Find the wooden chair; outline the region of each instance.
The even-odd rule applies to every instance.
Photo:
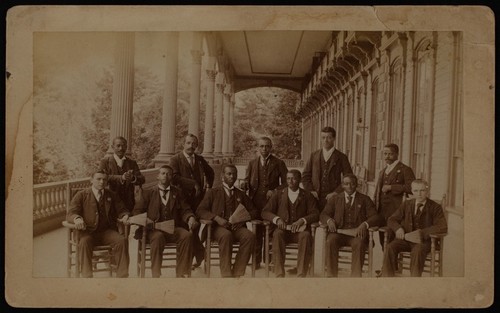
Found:
[[[378,230],[378,227],[369,227],[368,230],[368,248],[365,252],[364,262],[362,266],[362,273],[368,275],[368,277],[373,277],[373,260],[374,232]],[[338,257],[339,272],[350,272],[350,266],[352,262],[352,248],[349,246],[344,246],[339,249],[339,259]],[[323,244],[324,242],[323,250],[324,254],[323,263],[323,274],[326,278],[327,274],[327,270],[326,263],[327,259],[326,250],[328,231],[328,225],[319,225],[323,231]],[[364,270],[366,266],[367,270]]]
[[[68,229],[67,250],[67,277],[80,277],[81,273],[80,255],[78,249],[81,233],[81,231],[76,229],[74,224],[63,220],[62,225]],[[104,272],[108,272],[110,277],[116,269],[116,265],[114,264],[112,247],[109,245],[98,245],[93,247],[92,263],[93,273]],[[118,223],[119,231],[121,233],[128,239],[129,226]],[[72,199],[76,193],[85,188],[72,188],[70,191],[70,199]]]
[[[442,277],[443,273],[443,260],[444,238],[448,233],[439,233],[430,235],[431,243],[431,250],[428,254],[425,261],[423,273],[428,273],[432,277],[436,276]],[[403,275],[403,270],[410,270],[410,252],[400,252],[398,255],[398,268],[396,272],[400,275]],[[378,230],[384,232],[384,252],[389,242],[389,233],[393,231],[389,227],[385,226],[387,227],[382,227]],[[440,203],[444,212],[446,205],[446,194],[444,194]]]
[[[150,242],[146,240],[147,236],[147,231],[146,227],[143,227],[142,236],[138,241],[137,260],[137,274],[140,278],[144,278],[146,269],[151,269],[151,249]],[[176,269],[177,251],[177,247],[176,243],[172,243],[168,242],[170,243],[166,243],[163,252],[161,269]]]
[[[220,264],[218,262],[214,263],[213,260],[218,261],[219,259],[218,243],[212,240],[211,230],[213,222],[212,220],[208,220],[200,219],[201,224],[207,226],[207,235],[205,245],[205,261],[204,270],[207,277],[210,277],[211,271],[211,266],[216,266]],[[251,258],[251,276],[255,278],[256,265],[255,267],[256,254],[254,249]],[[252,220],[249,222],[251,225],[251,230],[255,235],[257,225],[262,224],[262,221],[256,220]],[[232,258],[234,258],[236,254],[239,250],[239,243],[234,243],[232,249]]]
[[[265,249],[265,271],[266,277],[269,277],[269,273],[272,266],[270,262],[270,251],[272,248],[272,244],[270,240],[270,227],[271,223],[268,221],[262,221],[265,228],[265,243],[264,241]],[[289,243],[285,245],[286,252],[285,253],[285,268],[295,268],[297,264],[298,250],[298,243]],[[317,223],[312,223],[311,225],[312,245],[311,250],[312,248],[311,261],[310,260],[309,275],[314,277],[314,257],[315,253],[314,249],[315,245],[315,238],[316,228],[320,225]]]

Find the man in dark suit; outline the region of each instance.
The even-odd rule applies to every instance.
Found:
[[[176,277],[190,277],[191,273],[192,251],[192,233],[179,225],[183,222],[187,223],[189,230],[196,228],[199,226],[192,211],[189,206],[185,201],[180,189],[170,185],[173,174],[172,168],[167,165],[161,166],[157,177],[159,184],[151,189],[143,191],[143,202],[141,206],[134,209],[133,216],[147,211],[147,217],[154,222],[161,222],[169,220],[174,220],[175,224],[174,234],[170,234],[159,230],[148,230],[147,239],[150,243],[151,247],[151,268],[153,277],[160,277],[161,273],[161,269],[162,257],[165,244],[169,242],[175,242],[177,246],[176,273]]]
[[[234,186],[237,176],[237,170],[235,166],[231,164],[227,164],[222,167],[222,186],[217,187],[207,191],[196,213],[200,219],[213,220],[212,231],[212,238],[218,242],[219,248],[221,277],[236,277],[243,276],[247,265],[254,249],[256,239],[254,234],[246,228],[246,223],[229,224],[229,219],[239,205],[243,205],[253,219],[257,217],[257,210],[255,209],[251,200],[244,192]],[[231,266],[232,247],[233,241],[240,242],[239,250],[236,256],[234,265]]]
[[[402,203],[405,194],[411,194],[411,184],[415,177],[412,169],[398,160],[399,149],[397,145],[392,143],[386,145],[383,150],[384,158],[387,165],[379,174],[379,176],[374,195],[374,200],[377,211],[384,219],[384,226],[389,217],[390,217]],[[380,231],[380,242],[383,247],[384,234]],[[389,235],[392,240],[392,233]]]
[[[302,175],[302,181],[304,189],[310,191],[318,199],[320,212],[323,210],[327,200],[342,191],[341,180],[341,175],[352,174],[352,169],[350,164],[346,155],[341,152],[334,147],[336,132],[334,128],[330,127],[324,127],[321,131],[321,135],[322,149],[313,152],[305,165]]]
[[[284,266],[286,252],[285,247],[286,243],[293,242],[298,242],[297,273],[297,277],[306,277],[308,271],[312,253],[312,237],[310,231],[310,224],[318,221],[319,215],[316,199],[307,191],[299,187],[301,179],[301,173],[297,170],[289,170],[286,177],[288,188],[276,191],[263,209],[262,214],[263,219],[271,222],[276,226],[272,228],[273,259],[275,267],[274,270],[276,277],[285,277]],[[304,231],[298,231],[302,225],[307,225]],[[291,224],[291,229],[287,232],[286,227]]]
[[[92,277],[92,253],[94,245],[112,245],[114,260],[117,267],[117,277],[128,277],[129,258],[128,251],[127,238],[118,232],[117,227],[117,220],[127,225],[129,214],[122,201],[114,192],[106,189],[108,176],[106,172],[99,170],[92,174],[91,181],[92,187],[80,191],[73,197],[67,212],[67,221],[75,224],[76,229],[82,230],[78,247],[81,267],[83,277]]]
[[[114,151],[114,155],[105,156],[100,163],[100,168],[108,173],[109,189],[117,194],[124,203],[127,210],[132,211],[135,205],[134,190],[134,186],[140,186],[145,183],[145,178],[141,173],[135,160],[133,160],[125,156],[127,149],[127,142],[125,138],[121,137],[114,138],[112,147]]]
[[[321,223],[328,226],[329,233],[326,240],[326,255],[327,277],[338,277],[338,265],[339,249],[344,246],[351,246],[352,250],[351,277],[361,277],[363,263],[368,243],[367,228],[380,225],[381,221],[375,209],[375,205],[369,197],[356,191],[358,184],[357,177],[352,174],[348,174],[342,178],[342,185],[344,192],[329,199],[325,207],[320,216]],[[356,236],[354,237],[337,232],[338,229],[352,229],[356,227]]]
[[[183,151],[173,156],[170,160],[170,166],[173,170],[173,184],[180,187],[192,211],[195,212],[204,195],[206,190],[212,187],[214,179],[214,171],[203,157],[195,153],[198,146],[198,138],[192,134],[188,134],[185,138]],[[198,234],[199,229],[193,229],[193,252],[196,262],[192,268],[199,267],[204,258],[204,249]]]
[[[399,252],[406,251],[410,251],[410,268],[411,276],[419,278],[422,274],[426,257],[431,248],[431,243],[429,235],[437,233],[443,233],[447,232],[447,223],[441,206],[435,202],[428,198],[429,191],[428,182],[419,179],[412,181],[411,186],[413,195],[413,199],[403,202],[401,205],[388,220],[388,225],[395,233],[396,238],[388,244],[384,252],[384,257],[382,271],[382,276],[387,276],[392,277],[397,267],[397,257]],[[405,234],[409,233],[417,230],[421,243],[416,243],[405,240]]]
[[[288,169],[283,161],[271,154],[272,146],[271,138],[263,137],[258,140],[258,150],[260,155],[254,159],[250,161],[246,171],[245,179],[242,186],[243,190],[249,189],[249,195],[258,211],[259,218],[263,208],[274,191],[280,188],[286,187],[286,177]],[[260,264],[262,260],[262,250],[263,234],[262,227],[257,227],[256,260],[256,269],[260,268]]]

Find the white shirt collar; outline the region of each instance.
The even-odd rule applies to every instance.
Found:
[[[92,187],[92,191],[96,199],[99,200],[99,190],[92,186],[91,189]],[[104,189],[102,191],[103,193],[103,197],[104,195]]]
[[[261,154],[260,157],[260,161],[262,165],[266,165],[265,164],[269,159],[271,155],[270,153],[265,159]]]
[[[289,187],[288,189],[288,196],[289,200],[293,203],[297,200],[300,190],[300,188],[295,191],[292,191]]]
[[[222,184],[224,188],[223,188],[225,192],[229,197],[230,195],[230,190],[233,190],[233,195],[234,193],[234,189],[235,189],[234,185],[231,187],[229,187],[224,181]]]
[[[189,160],[191,156],[189,155],[183,150],[183,152],[182,150],[183,154],[186,158],[187,159]],[[193,153],[192,157],[193,157],[196,155]]]
[[[348,200],[349,194],[348,196],[347,192],[344,191],[344,194],[346,202],[348,201]],[[356,191],[351,195],[352,199],[354,199],[356,195]]]
[[[322,148],[323,158],[324,156],[325,161],[328,161],[331,156],[335,150],[335,149],[334,145],[330,150],[326,150],[325,148]]]
[[[161,190],[165,190],[170,191],[170,184],[169,186],[165,188],[160,184],[158,184],[158,188]]]
[[[126,157],[124,154],[123,158],[119,158],[115,153],[113,155],[115,160],[117,164],[121,167],[123,166],[123,162],[125,161]]]
[[[399,160],[395,160],[392,164],[388,165],[387,166],[385,172],[387,174],[391,172],[400,161]]]

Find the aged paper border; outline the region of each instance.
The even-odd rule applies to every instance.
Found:
[[[16,307],[218,307],[277,307],[286,308],[309,307],[337,308],[350,307],[483,307],[491,305],[493,300],[494,152],[494,14],[489,8],[468,6],[440,7],[303,7],[161,6],[18,6],[10,9],[7,16],[7,69],[12,75],[6,82],[6,234],[6,257],[5,296],[8,303]],[[167,279],[94,279],[32,278],[32,271],[32,188],[32,109],[33,32],[40,31],[167,31],[211,30],[452,30],[463,31],[464,65],[463,86],[464,90],[465,198],[465,272],[463,278],[335,279],[287,279],[283,280],[252,278],[223,280],[214,278],[181,280]]]

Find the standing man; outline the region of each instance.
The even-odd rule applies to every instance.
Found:
[[[230,224],[229,219],[239,205],[243,205],[253,219],[257,217],[257,210],[255,209],[251,200],[244,192],[234,186],[237,176],[237,168],[231,164],[227,164],[222,167],[222,186],[208,190],[198,208],[196,214],[200,219],[213,220],[212,229],[212,237],[218,242],[220,259],[220,269],[222,277],[239,277],[244,275],[246,267],[255,248],[256,235],[246,228],[246,223]],[[239,250],[236,256],[234,265],[231,264],[232,249],[233,241],[240,242]]]
[[[260,217],[262,210],[275,190],[280,189],[286,186],[286,179],[288,170],[284,162],[271,154],[272,148],[272,143],[270,138],[266,137],[261,137],[258,141],[258,150],[260,155],[254,159],[250,161],[246,171],[245,179],[242,186],[243,190],[249,189],[249,196],[252,200],[254,205],[258,211],[258,216]],[[260,264],[262,260],[262,249],[263,235],[262,227],[257,227],[256,258],[256,269],[260,268]]]
[[[375,209],[375,205],[369,197],[356,191],[358,185],[358,181],[356,176],[352,174],[346,174],[342,180],[342,184],[344,192],[336,195],[329,199],[325,207],[320,216],[321,223],[328,226],[329,233],[326,240],[326,255],[327,277],[338,277],[338,265],[339,249],[344,246],[351,246],[352,250],[351,277],[361,277],[363,263],[364,265],[365,252],[369,244],[368,240],[367,231],[369,227],[378,226],[381,221]],[[356,236],[354,237],[337,232],[338,229],[352,229],[356,227]]]
[[[346,155],[341,152],[334,147],[336,132],[334,128],[330,127],[324,127],[321,131],[321,135],[322,149],[313,152],[306,164],[302,174],[302,181],[304,188],[309,191],[318,199],[320,213],[324,208],[327,200],[337,194],[342,192],[341,179],[341,175],[352,174],[352,169],[350,164]]]
[[[196,228],[199,226],[191,209],[185,201],[180,189],[170,185],[174,171],[167,164],[160,167],[157,177],[158,181],[158,185],[143,192],[143,202],[140,207],[136,207],[133,212],[133,216],[147,211],[147,217],[154,222],[161,222],[169,220],[174,220],[175,224],[174,234],[169,234],[159,230],[148,230],[147,239],[150,243],[151,247],[151,262],[152,276],[155,278],[160,277],[163,252],[165,244],[169,242],[175,242],[177,246],[176,273],[176,277],[190,277],[191,273],[192,251],[192,233],[184,228],[180,226],[182,222],[187,223],[189,230]]]
[[[391,143],[386,145],[383,150],[384,159],[387,165],[379,174],[379,175],[374,196],[374,200],[377,211],[384,219],[384,226],[387,222],[388,218],[399,208],[403,200],[404,194],[411,194],[411,184],[415,177],[413,170],[398,160],[399,149],[396,144]],[[381,246],[383,247],[384,236],[383,232],[379,232]]]
[[[308,271],[312,253],[312,237],[310,231],[310,224],[318,221],[319,215],[316,199],[307,191],[299,187],[301,179],[301,173],[297,170],[289,170],[286,177],[288,188],[277,191],[273,195],[262,211],[262,218],[275,224],[272,231],[273,254],[273,261],[275,265],[275,273],[276,277],[285,277],[284,268],[286,250],[285,245],[290,242],[298,242],[297,271],[297,277],[306,277]],[[307,225],[303,231],[298,231],[302,225]],[[286,230],[287,225],[291,225],[290,231]]]
[[[382,276],[387,276],[392,277],[397,267],[397,257],[399,252],[406,251],[410,251],[410,271],[412,277],[420,277],[422,274],[426,257],[431,249],[431,245],[430,234],[443,233],[447,232],[447,223],[441,206],[435,202],[428,198],[429,192],[428,182],[419,179],[412,181],[411,186],[413,195],[413,199],[403,202],[401,205],[388,220],[388,225],[395,233],[396,238],[388,244],[384,253],[384,257],[382,271]],[[418,231],[421,243],[416,243],[405,240],[405,234],[415,231]]]
[[[112,147],[114,151],[114,155],[105,156],[100,163],[100,169],[108,173],[109,189],[114,192],[120,197],[128,211],[132,211],[135,205],[134,190],[134,186],[140,186],[145,183],[145,178],[141,173],[135,160],[133,160],[125,156],[127,149],[127,140],[120,136],[113,139]]]
[[[68,222],[75,224],[76,229],[82,230],[78,247],[81,269],[83,277],[93,277],[92,264],[93,247],[97,245],[112,245],[114,263],[117,267],[117,277],[128,277],[129,260],[128,247],[128,238],[119,233],[117,227],[117,221],[124,223],[128,223],[129,213],[118,195],[109,190],[105,189],[108,177],[106,171],[98,170],[91,175],[91,187],[80,191],[73,198],[68,209],[66,218]]]
[[[180,187],[187,201],[191,208],[192,212],[196,213],[197,208],[204,196],[206,190],[212,187],[214,179],[214,171],[203,157],[195,153],[198,146],[198,138],[192,134],[188,134],[185,138],[183,151],[173,156],[170,160],[170,166],[173,170],[173,179],[172,183]],[[199,227],[193,230],[193,252],[196,262],[193,266],[193,268],[199,267],[204,258],[204,249],[202,244],[198,235]]]

